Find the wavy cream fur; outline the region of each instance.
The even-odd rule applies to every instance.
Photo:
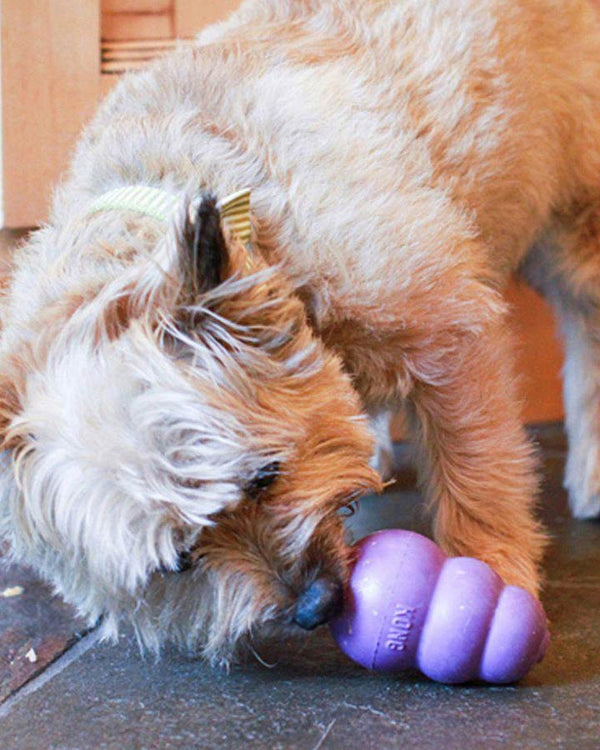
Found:
[[[405,407],[417,446],[421,479],[440,542],[449,552],[479,556],[509,581],[537,593],[545,534],[532,514],[536,489],[532,451],[521,425],[501,288],[517,269],[550,297],[563,321],[567,345],[567,423],[572,444],[567,479],[576,516],[600,513],[598,403],[600,139],[600,17],[589,0],[403,0],[248,0],[229,20],[205,31],[192,49],[183,49],[120,81],[83,133],[69,173],[56,193],[51,220],[18,253],[3,296],[0,383],[5,456],[0,507],[2,530],[17,557],[29,561],[90,619],[104,615],[107,631],[114,633],[122,616],[132,618],[143,643],[155,649],[168,637],[223,663],[259,633],[288,634],[295,600],[315,577],[324,573],[344,581],[349,559],[338,509],[381,483],[369,464],[373,448],[366,415],[384,433],[389,409]],[[228,234],[229,274],[225,282],[198,298],[189,282],[185,225],[193,196],[206,189],[221,198],[247,185],[252,188],[253,250],[249,269],[245,249]],[[169,226],[130,211],[87,212],[90,204],[107,190],[139,182],[180,194],[180,204]],[[259,501],[248,496],[248,483],[263,464],[279,460],[282,473]],[[180,551],[191,551],[193,570],[173,571]],[[390,451],[384,434],[381,461]]]

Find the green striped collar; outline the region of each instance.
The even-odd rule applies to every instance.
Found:
[[[114,189],[102,194],[92,202],[85,215],[89,215],[108,210],[121,210],[132,211],[150,216],[165,223],[173,214],[180,197],[161,189],[142,185],[131,185]]]
[[[165,190],[144,185],[131,185],[117,188],[103,193],[91,203],[86,212],[86,216],[103,211],[114,210],[132,211],[155,218],[159,221],[166,223],[172,218],[181,200],[181,196]],[[225,197],[217,203],[222,223],[245,244],[250,240],[251,231],[250,208],[250,189],[246,188]]]

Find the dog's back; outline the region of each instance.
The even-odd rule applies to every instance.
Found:
[[[395,263],[405,247],[415,252],[414,227],[422,224],[423,244],[440,253],[426,226],[432,213],[445,218],[458,234],[481,234],[497,260],[487,271],[502,274],[515,267],[552,212],[565,210],[585,187],[596,189],[600,167],[596,146],[600,124],[600,27],[594,7],[585,0],[524,2],[474,0],[448,3],[398,2],[269,2],[250,0],[228,21],[201,34],[199,49],[184,50],[140,74],[129,76],[106,101],[77,154],[73,184],[57,207],[57,215],[80,211],[83,201],[114,186],[133,181],[160,182],[166,174],[179,188],[191,180],[224,195],[246,185],[253,188],[253,210],[263,230],[263,250],[272,260],[284,257],[293,276],[325,275],[342,288],[366,272],[380,277],[390,258],[374,259],[373,247],[394,245]]]

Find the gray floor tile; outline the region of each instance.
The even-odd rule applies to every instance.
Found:
[[[553,642],[545,661],[517,686],[499,687],[473,686],[451,687],[435,684],[417,675],[394,677],[372,674],[357,667],[338,651],[325,628],[301,645],[283,642],[260,654],[276,666],[269,670],[255,661],[236,667],[226,676],[169,649],[160,662],[141,658],[131,633],[125,633],[117,647],[96,645],[35,691],[14,702],[0,723],[1,750],[58,749],[62,750],[172,748],[328,748],[332,749],[405,748],[579,748],[600,748],[600,523],[578,523],[569,518],[560,483],[565,443],[560,431],[550,432],[546,441],[540,432],[545,451],[544,516],[551,522],[554,538],[547,562],[549,580],[543,599],[552,624]],[[383,526],[401,526],[425,530],[417,494],[403,481],[400,491],[364,501],[359,512],[349,521],[357,536]]]

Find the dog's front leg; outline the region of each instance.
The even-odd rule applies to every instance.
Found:
[[[533,514],[536,483],[532,450],[521,424],[516,396],[510,344],[501,319],[474,331],[438,333],[436,345],[413,354],[411,364],[414,383],[408,402],[408,408],[420,456],[420,477],[429,505],[434,514],[435,538],[449,554],[478,557],[491,565],[507,583],[522,586],[535,595],[539,590],[539,566],[546,539]]]

